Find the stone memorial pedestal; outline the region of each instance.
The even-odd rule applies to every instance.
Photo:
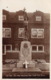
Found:
[[[29,41],[22,41],[21,44],[19,56],[19,62],[17,63],[17,67],[19,67],[19,68],[24,66],[24,65],[28,67],[26,68],[31,67],[35,67],[35,64],[32,60],[32,56],[31,49],[32,51],[31,45]]]

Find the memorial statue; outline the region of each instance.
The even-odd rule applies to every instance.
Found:
[[[26,68],[30,67],[34,67],[35,65],[32,60],[32,52],[31,43],[28,41],[22,41],[21,44],[19,56],[19,62],[17,63],[17,67],[23,67],[24,66]]]

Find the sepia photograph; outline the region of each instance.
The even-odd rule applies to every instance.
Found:
[[[2,0],[2,79],[50,79],[50,14],[51,8],[50,6],[51,0]]]

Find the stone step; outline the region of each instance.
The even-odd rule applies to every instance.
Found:
[[[22,68],[13,68],[12,72],[40,72],[42,71],[38,68],[26,68],[28,69]]]

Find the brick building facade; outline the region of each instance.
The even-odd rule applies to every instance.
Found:
[[[38,11],[31,13],[26,13],[26,12],[21,10],[16,12],[9,12],[5,10],[3,10],[3,38],[2,36],[3,40],[2,38],[3,42],[3,58],[8,59],[18,59],[19,58],[19,54],[18,51],[20,51],[20,47],[21,41],[27,40],[31,42],[32,50],[32,59],[44,59],[48,61],[49,61],[50,51],[50,42],[49,44],[50,40],[50,14],[48,13],[44,13],[40,11]],[[12,55],[11,53],[12,51]]]

